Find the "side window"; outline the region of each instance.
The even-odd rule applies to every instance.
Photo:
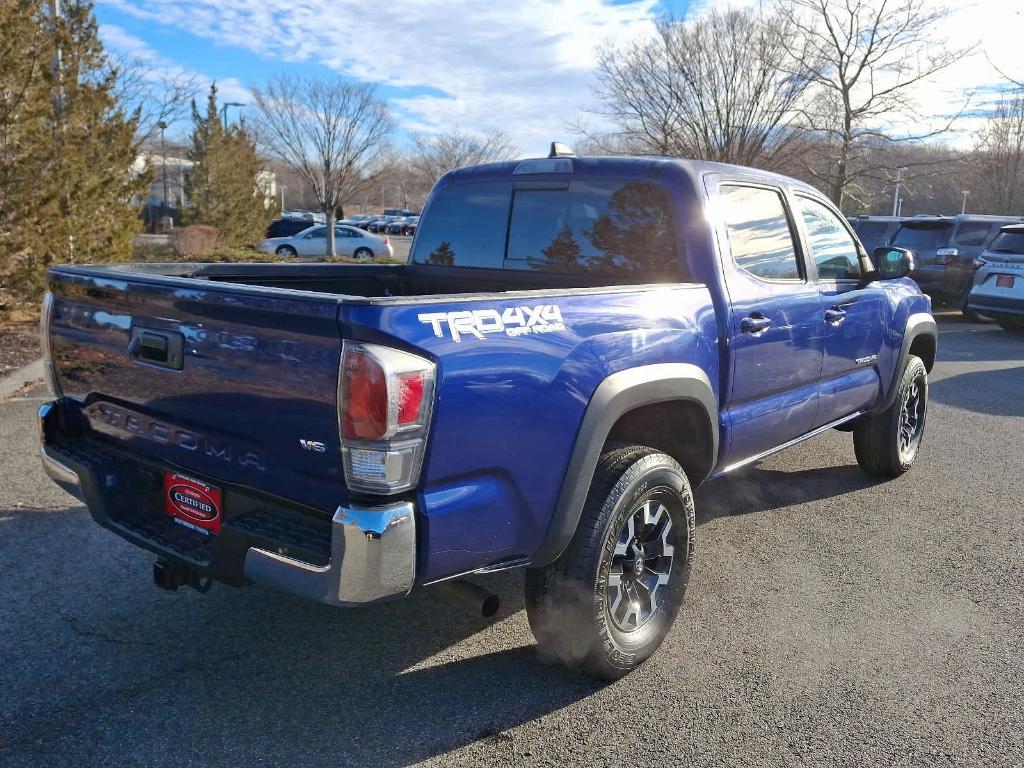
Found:
[[[777,190],[734,185],[721,185],[719,192],[720,203],[734,261],[743,270],[763,280],[799,280],[801,276],[791,230],[781,194]]]
[[[642,282],[683,281],[690,279],[682,271],[673,228],[673,207],[667,191],[657,184],[643,181],[580,180],[571,182],[568,189],[554,190],[522,189],[514,191],[506,267],[566,274],[604,274]]]
[[[862,275],[858,251],[854,239],[833,212],[820,202],[801,196],[797,196],[800,214],[803,221],[811,253],[820,279],[859,279]]]
[[[957,245],[968,246],[979,246],[984,245],[990,232],[991,224],[984,222],[978,222],[964,221],[959,224],[953,240]]]
[[[430,203],[428,214],[420,225],[411,259],[413,263],[430,265],[502,269],[511,191],[507,183],[464,183],[443,188]]]
[[[326,238],[326,227],[321,226],[313,229],[308,232],[303,236],[306,238]]]

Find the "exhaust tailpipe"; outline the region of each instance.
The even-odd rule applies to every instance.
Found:
[[[450,580],[435,585],[438,590],[450,599],[464,606],[485,618],[491,618],[497,613],[500,607],[500,601],[499,597],[480,585],[471,582],[460,580]]]

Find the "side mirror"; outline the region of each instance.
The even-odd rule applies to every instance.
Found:
[[[875,249],[872,256],[880,279],[895,279],[909,276],[915,266],[913,253],[909,250],[890,246],[882,246]]]

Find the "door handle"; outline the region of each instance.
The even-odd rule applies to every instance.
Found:
[[[846,311],[837,306],[834,306],[824,311],[826,312],[824,314],[826,322],[836,325],[842,322],[846,315]]]
[[[741,320],[740,327],[741,332],[753,334],[761,333],[771,326],[772,323],[770,319],[758,313],[745,317]]]
[[[184,346],[184,337],[180,333],[162,331],[133,326],[131,330],[130,342],[128,348],[128,356],[132,359],[139,362],[154,366],[178,370],[182,369]]]

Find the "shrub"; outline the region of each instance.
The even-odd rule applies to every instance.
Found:
[[[218,228],[208,225],[199,224],[188,226],[176,231],[172,236],[172,244],[176,255],[182,259],[191,260],[215,249],[217,245],[218,235]]]

